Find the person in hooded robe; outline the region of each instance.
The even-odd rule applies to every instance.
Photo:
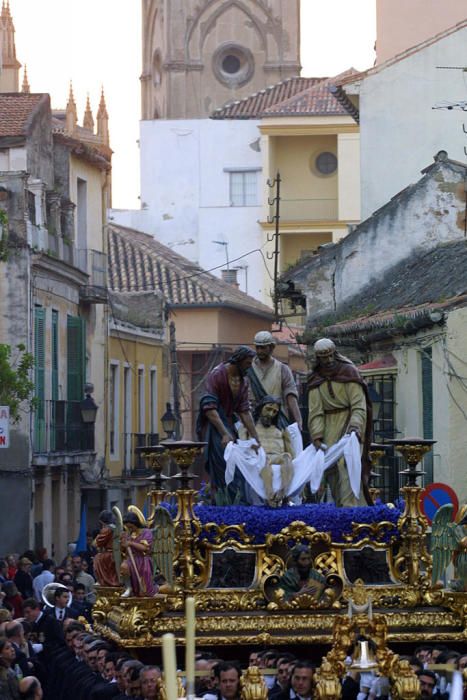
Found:
[[[355,433],[362,447],[362,476],[360,494],[358,498],[353,494],[345,461],[341,459],[325,471],[324,481],[329,485],[332,497],[336,505],[349,507],[371,505],[372,501],[368,488],[368,482],[371,466],[369,455],[371,440],[372,423],[371,404],[367,386],[354,364],[347,358],[338,353],[332,340],[324,338],[317,341],[314,346],[315,362],[308,383],[308,425],[311,439],[316,449],[326,449],[336,443],[346,434]]]

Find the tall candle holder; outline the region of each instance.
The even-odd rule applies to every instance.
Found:
[[[369,458],[371,463],[370,482],[369,491],[373,502],[380,498],[381,490],[380,479],[382,478],[382,474],[377,469],[381,466],[377,463],[385,454],[385,450],[386,446],[379,443],[371,443],[369,454]],[[378,483],[374,484],[376,480]]]
[[[154,472],[154,476],[149,478],[153,483],[153,487],[148,494],[151,498],[154,507],[158,506],[166,497],[167,493],[163,484],[170,480],[171,476],[166,476],[163,472],[170,465],[170,455],[167,449],[163,444],[147,447],[142,453],[147,462],[150,469]]]
[[[405,506],[403,514],[399,517],[398,526],[401,537],[401,546],[395,561],[395,567],[402,581],[417,588],[421,592],[430,585],[431,563],[431,557],[426,548],[426,531],[428,524],[420,509],[420,502],[421,486],[417,485],[417,479],[426,473],[416,468],[424,455],[429,452],[436,441],[416,437],[389,440],[403,457],[408,467],[399,473],[406,478],[405,484],[401,489],[401,494],[404,500]],[[421,564],[425,565],[423,570]]]
[[[178,563],[180,568],[183,587],[187,593],[193,589],[194,570],[193,541],[192,523],[195,518],[193,510],[195,499],[196,491],[191,488],[190,483],[196,476],[189,471],[196,457],[204,448],[206,443],[202,442],[182,441],[174,441],[168,440],[161,443],[180,470],[173,478],[179,479],[179,486],[176,493],[177,501],[177,514],[175,520],[176,534],[178,546]]]

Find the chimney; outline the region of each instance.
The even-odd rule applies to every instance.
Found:
[[[227,283],[239,289],[239,284],[237,280],[237,269],[221,269],[222,280]]]

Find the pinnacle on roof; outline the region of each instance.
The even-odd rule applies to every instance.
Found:
[[[103,85],[101,91],[101,96],[98,110],[97,117],[103,117],[108,118],[108,116]]]
[[[70,84],[68,102],[66,108],[66,130],[71,134],[73,134],[75,130],[78,121],[76,104],[74,98],[72,82],[70,79]]]
[[[88,92],[87,97],[85,111],[83,121],[83,128],[87,129],[93,133],[94,131],[94,121],[90,103],[89,93]]]
[[[109,129],[108,122],[109,120],[106,105],[103,86],[102,85],[101,96],[99,106],[97,114],[97,135],[102,143],[108,146],[110,142]]]
[[[24,70],[22,86],[22,93],[30,93],[30,85],[28,79],[27,69],[27,65],[25,63]]]

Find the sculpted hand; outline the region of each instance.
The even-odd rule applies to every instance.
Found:
[[[257,454],[259,450],[261,445],[260,444],[260,443],[257,439],[256,443],[251,445],[251,447]]]
[[[227,446],[229,442],[234,441],[234,439],[231,435],[227,433],[228,434],[223,435],[221,441],[221,445],[224,450]]]
[[[327,449],[327,445],[320,439],[315,439],[313,442],[313,444],[316,450],[322,450],[325,452]]]
[[[357,428],[353,427],[349,427],[347,434],[349,435],[354,432],[359,442],[361,442],[361,437],[360,433]]]

